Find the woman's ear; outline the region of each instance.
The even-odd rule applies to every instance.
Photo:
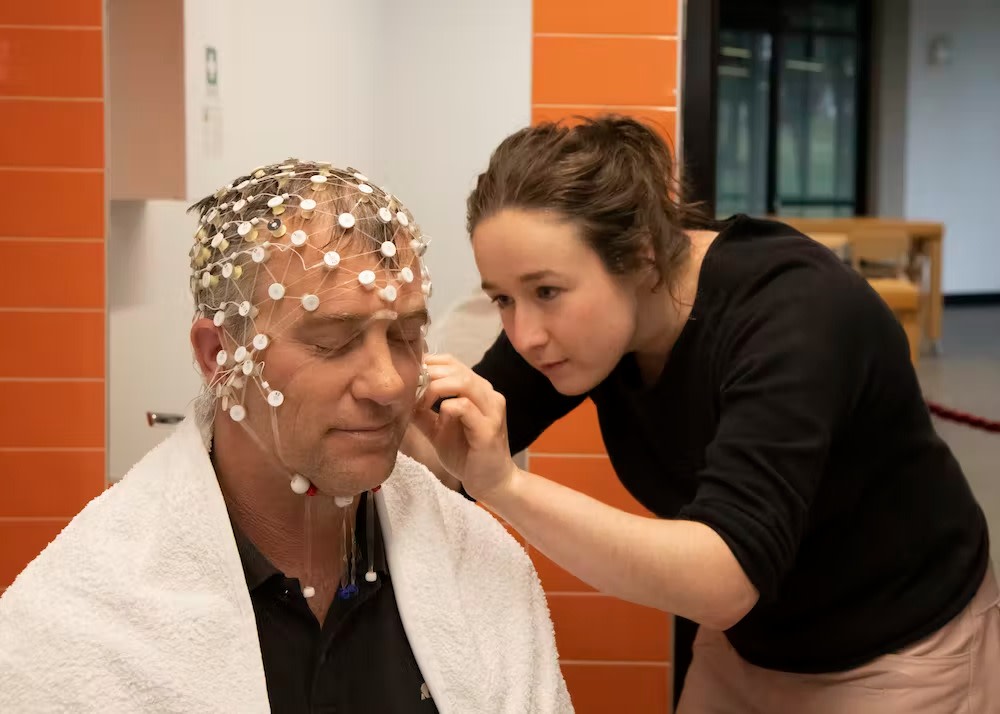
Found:
[[[200,318],[193,323],[190,334],[190,338],[196,360],[206,384],[213,384],[219,368],[217,361],[217,355],[223,348],[220,330],[210,318]]]
[[[641,277],[642,284],[648,286],[652,292],[656,292],[660,287],[662,280],[656,258],[654,246],[651,238],[647,237],[642,242],[639,252],[639,273]]]

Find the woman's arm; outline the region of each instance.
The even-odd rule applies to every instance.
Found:
[[[547,557],[602,592],[679,615],[714,628],[726,629],[740,620],[755,604],[758,594],[724,541],[711,528],[696,522],[653,519],[628,514],[537,475],[518,470],[510,458],[506,431],[505,400],[490,384],[451,358],[431,355],[427,360],[432,382],[414,421],[438,452],[441,465],[460,477],[467,492],[506,520]],[[448,394],[437,415],[427,407]]]
[[[483,502],[524,536],[533,547],[601,592],[687,618],[714,629],[725,630],[739,622],[756,604],[759,595],[725,542],[713,529],[699,522],[643,517],[623,512],[567,487],[531,473],[515,469],[507,482],[482,495]]]

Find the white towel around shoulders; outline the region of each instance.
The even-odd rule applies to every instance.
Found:
[[[0,712],[237,712],[241,714],[270,711],[255,619],[228,515],[206,448],[207,436],[190,414],[171,436],[148,454],[125,478],[89,504],[19,576],[0,599]],[[423,466],[403,455],[376,498],[401,619],[431,696],[441,714],[560,714],[573,711],[560,669],[548,606],[534,568],[523,549],[492,516],[445,487]]]

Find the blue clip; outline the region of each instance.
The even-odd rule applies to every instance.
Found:
[[[354,584],[350,584],[346,586],[339,589],[338,595],[340,599],[344,600],[349,599],[354,596],[358,593],[358,586]]]

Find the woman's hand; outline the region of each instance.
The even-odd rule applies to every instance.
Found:
[[[453,357],[446,355],[429,355],[425,357],[430,383],[417,408],[413,422],[432,444],[443,467],[461,481],[467,493],[474,498],[488,504],[493,496],[512,485],[518,471],[510,455],[507,435],[505,399],[484,379]],[[430,408],[442,399],[439,414]]]

